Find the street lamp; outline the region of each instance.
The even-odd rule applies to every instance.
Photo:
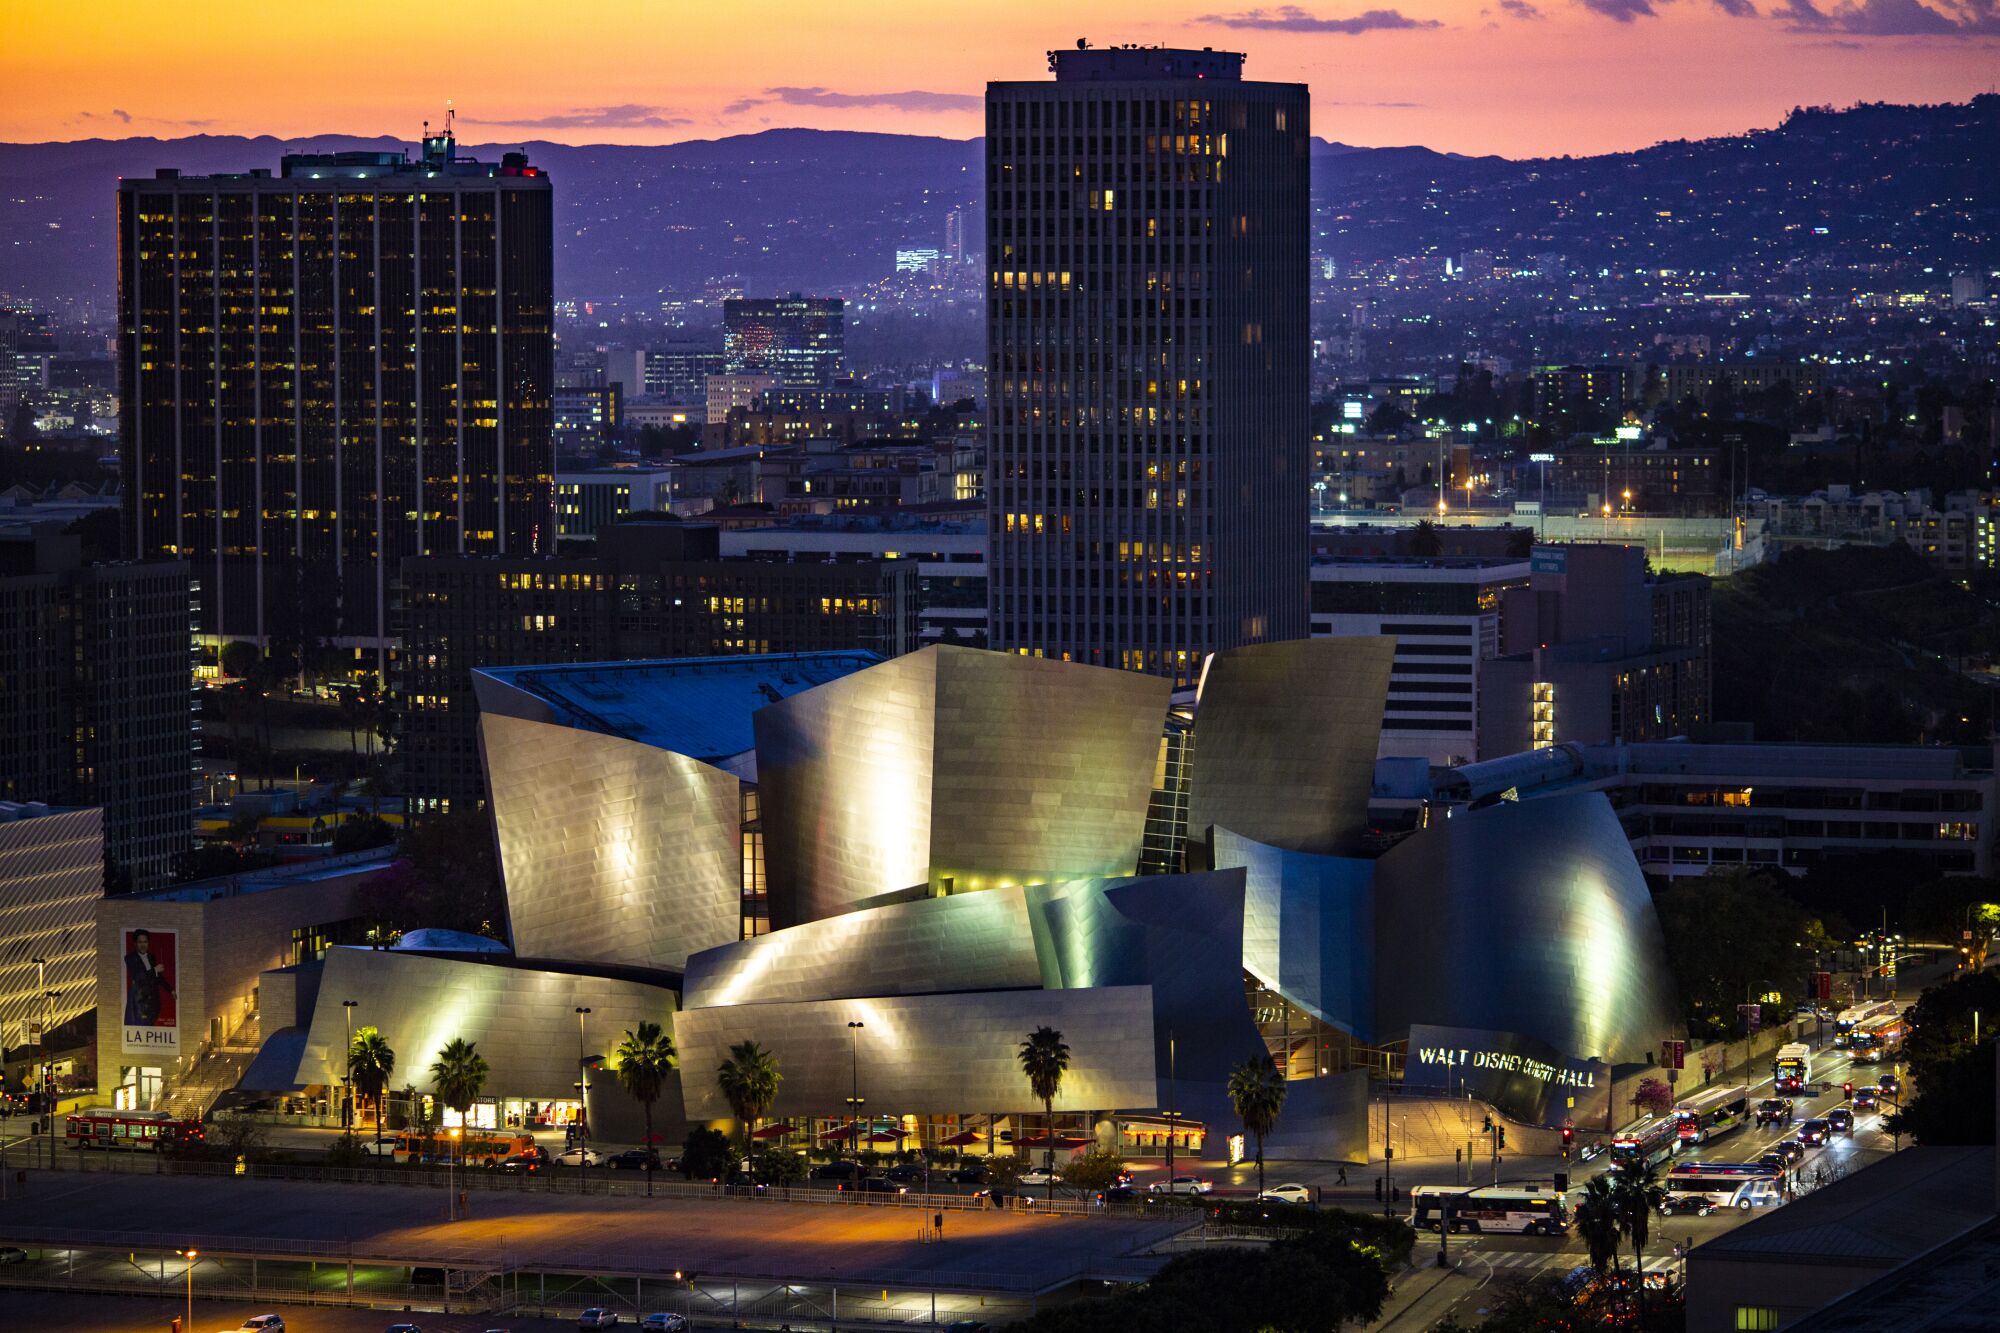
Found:
[[[865,1024],[858,1020],[849,1020],[846,1025],[851,1035],[851,1094],[848,1100],[850,1115],[850,1148],[857,1164],[859,1163],[858,1134],[859,1124],[858,1118],[864,1101],[858,1091],[858,1037]]]
[[[578,1119],[579,1141],[580,1193],[587,1193],[588,1149],[588,1130],[587,1107],[588,1085],[588,1063],[585,1048],[585,1019],[593,1011],[587,1006],[579,1006],[574,1009],[579,1021],[579,1115]]]
[[[352,1040],[353,1036],[352,1012],[359,1002],[352,999],[342,1000],[347,1036],[345,1071],[345,1080],[343,1086],[341,1120],[343,1129],[351,1131],[353,1119],[352,1078]]]
[[[192,1299],[192,1277],[196,1261],[199,1253],[197,1249],[190,1248],[183,1250],[176,1250],[176,1254],[186,1260],[186,1321],[183,1328],[191,1333],[192,1323],[191,1311]]]

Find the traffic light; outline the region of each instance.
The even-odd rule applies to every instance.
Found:
[[[1565,1124],[1561,1129],[1561,1135],[1562,1141],[1567,1147],[1573,1140],[1575,1132],[1573,1125]]]
[[[1497,1127],[1496,1131],[1498,1136],[1497,1147],[1504,1149],[1506,1145],[1506,1137],[1504,1125]]]
[[[1843,1083],[1843,1094],[1851,1098],[1853,1091],[1854,1084],[1851,1081]]]
[[[1488,1114],[1483,1117],[1482,1133],[1492,1133],[1494,1129],[1494,1123],[1491,1115]]]

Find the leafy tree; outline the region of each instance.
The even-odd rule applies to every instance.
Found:
[[[373,816],[346,820],[335,829],[331,842],[331,851],[337,855],[391,845],[395,839],[394,830],[385,821]]]
[[[1904,1104],[1887,1119],[1893,1133],[1910,1134],[1923,1146],[1992,1144],[1995,1140],[1995,1060],[1992,1032],[2000,1017],[2000,973],[1967,973],[1925,991],[1908,1011],[1909,1033],[1905,1043],[1911,1089]],[[1976,1014],[1980,1040],[1972,1038]]]
[[[1069,1065],[1071,1052],[1058,1030],[1042,1025],[1031,1032],[1018,1048],[1017,1057],[1032,1093],[1045,1107],[1044,1133],[1047,1146],[1045,1169],[1053,1178],[1054,1133],[1053,1128],[1053,1101],[1059,1094],[1063,1078]],[[1053,1190],[1049,1201],[1053,1208]]]
[[[404,833],[400,861],[369,881],[361,891],[362,916],[406,930],[428,927],[458,930],[506,941],[506,915],[489,810],[461,809],[426,817]]]
[[[1634,1095],[1635,1107],[1645,1114],[1662,1115],[1673,1108],[1676,1099],[1672,1088],[1658,1079],[1647,1077],[1642,1079]]]
[[[771,1149],[758,1154],[751,1160],[753,1178],[769,1184],[784,1187],[802,1184],[807,1179],[807,1163],[799,1152],[779,1149]]]
[[[680,1170],[685,1179],[705,1178],[719,1180],[728,1174],[736,1160],[727,1138],[721,1131],[707,1127],[696,1127],[690,1131],[683,1141]]]
[[[1102,1149],[1094,1149],[1066,1164],[1062,1172],[1063,1181],[1082,1190],[1103,1190],[1115,1185],[1125,1169],[1125,1160],[1115,1153]]]
[[[745,1041],[731,1047],[728,1058],[717,1069],[718,1084],[742,1129],[745,1156],[749,1156],[750,1136],[756,1122],[765,1115],[774,1101],[782,1078],[773,1055],[754,1041]]]
[[[347,1055],[354,1084],[375,1106],[377,1156],[380,1154],[383,1125],[383,1098],[396,1065],[395,1053],[376,1027],[366,1026],[355,1032]]]
[[[1267,1053],[1250,1059],[1232,1069],[1227,1079],[1226,1090],[1233,1109],[1245,1128],[1256,1140],[1255,1160],[1260,1195],[1265,1188],[1264,1138],[1275,1125],[1285,1100],[1287,1090],[1285,1080]]]
[[[1723,1037],[1733,1032],[1737,1005],[1771,992],[1796,1000],[1803,994],[1805,964],[1801,960],[1801,947],[1820,938],[1810,919],[1779,884],[1783,872],[1729,870],[1678,880],[1654,894],[1654,905],[1661,925],[1668,961],[1684,1004],[1690,1033]]]
[[[644,1117],[646,1147],[650,1149],[653,1142],[652,1120],[654,1107],[663,1092],[667,1073],[677,1065],[677,1054],[672,1038],[665,1034],[660,1024],[642,1021],[635,1030],[628,1030],[615,1053],[617,1079],[622,1088],[641,1104]],[[648,1197],[653,1193],[653,1173],[649,1169],[645,1174]]]

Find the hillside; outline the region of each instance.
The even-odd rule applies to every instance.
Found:
[[[1313,144],[1316,251],[1348,263],[1482,248],[1514,260],[1558,252],[1575,268],[1666,268],[1703,271],[1753,291],[1887,271],[1910,274],[2000,263],[2000,95],[1958,105],[1799,111],[1778,128],[1596,157],[1518,161],[1460,157],[1421,147],[1364,148],[1320,139]],[[941,243],[948,210],[981,207],[982,141],[795,129],[662,146],[525,144],[558,186],[557,279],[560,296],[648,303],[655,294],[733,273],[760,290],[835,286],[882,276],[897,246]],[[197,136],[0,145],[0,294],[53,302],[109,299],[115,287],[112,210],[117,178],[173,165],[188,174],[275,166],[285,149],[406,148],[395,140]],[[488,158],[519,144],[467,145]]]
[[[1948,659],[2000,657],[2000,613],[1986,599],[1938,576],[1907,546],[1787,550],[1779,559],[1714,584],[1714,714],[1718,721],[1752,722],[1759,740],[1866,743],[1981,742],[1988,737],[1995,705],[1993,691],[1960,673]]]

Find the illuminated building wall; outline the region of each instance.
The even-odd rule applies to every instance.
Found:
[[[1158,679],[949,646],[934,646],[764,708],[754,715],[772,924],[788,926],[852,910],[875,897],[922,885],[946,893],[1062,878],[1135,873],[1170,687]]]
[[[1679,1010],[1650,893],[1610,802],[1599,793],[1586,792],[1456,811],[1405,840],[1376,862],[1377,1027],[1381,1040],[1396,1040],[1417,1024],[1510,1031],[1548,1043],[1566,1055],[1620,1062],[1641,1060],[1678,1027]]]
[[[996,648],[1154,673],[1192,684],[1205,653],[1245,643],[1306,636],[1310,453],[1307,284],[1309,95],[1305,85],[1243,81],[1240,53],[1151,49],[1141,59],[1113,49],[1052,52],[1053,81],[989,83],[986,134],[988,291],[990,627]]]
[[[199,630],[223,640],[356,640],[385,652],[393,637],[387,595],[403,556],[445,553],[530,554],[554,549],[552,195],[549,178],[516,153],[493,165],[457,157],[449,134],[426,141],[422,157],[376,152],[286,156],[280,170],[185,178],[173,169],[119,183],[120,398],[125,522],[130,550],[189,561],[202,587]]]
[[[1315,855],[1270,847],[1218,826],[1214,833],[1215,860],[1219,867],[1240,866],[1246,871],[1242,964],[1246,972],[1313,1017],[1367,1041],[1374,1034],[1376,960],[1374,862],[1366,859]]]
[[[691,952],[740,938],[742,915],[741,783],[736,776],[679,753],[615,737],[488,713],[480,722],[514,947],[524,957],[679,969]]]
[[[1241,836],[1282,849],[1319,854],[1350,852],[1364,830],[1395,640],[1379,637],[1308,640],[1246,646],[1217,654],[1206,669],[1197,709],[1189,811],[1190,844],[1199,844],[1212,826],[1226,827]]]

